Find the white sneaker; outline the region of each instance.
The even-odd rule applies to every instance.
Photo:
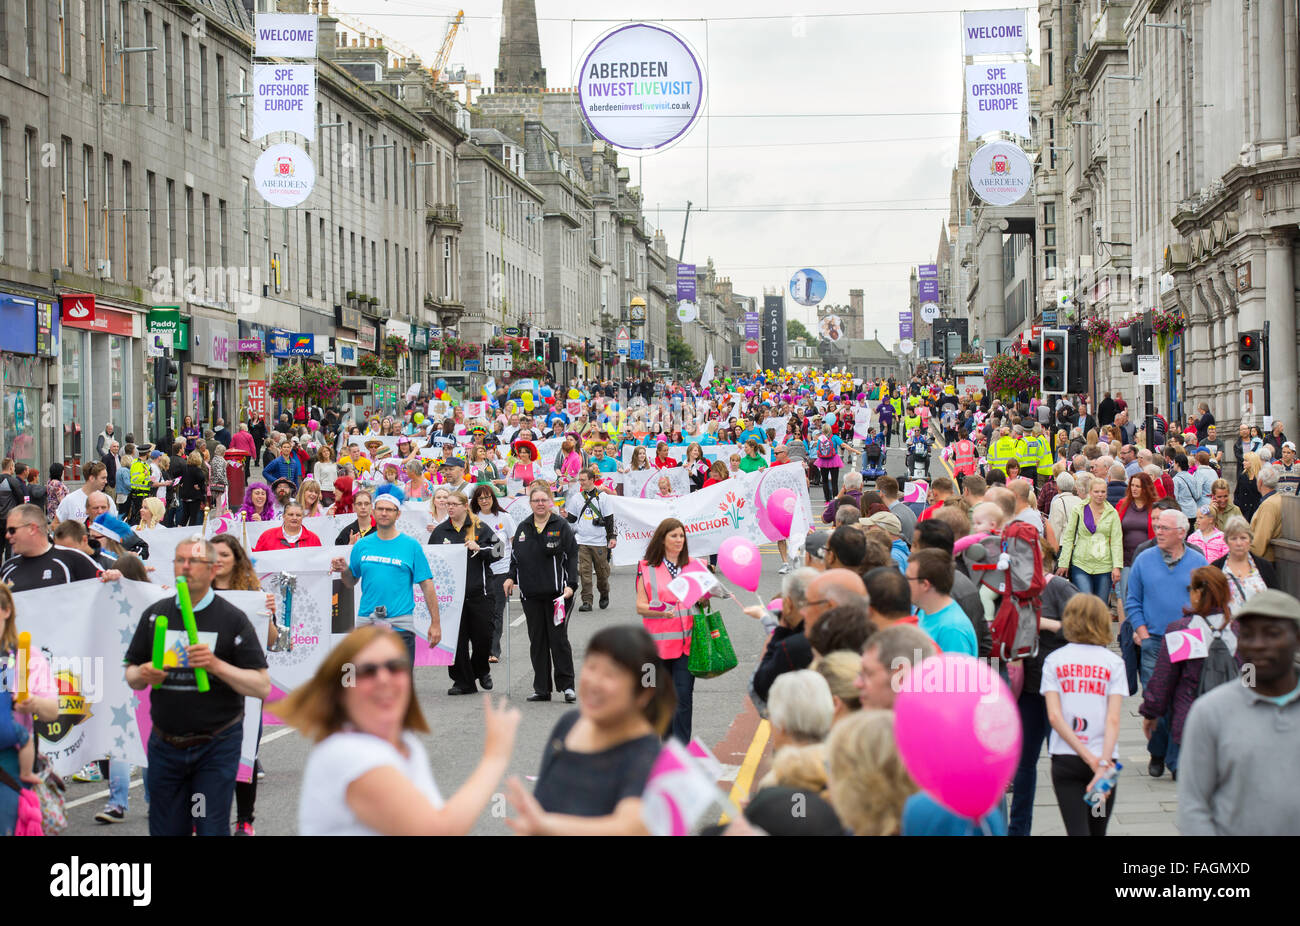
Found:
[[[566,702],[571,703],[576,702],[576,691],[571,688],[563,690],[565,691],[563,692]]]
[[[779,575],[784,575],[790,573],[792,569],[791,564],[787,562],[783,564],[779,571]]]

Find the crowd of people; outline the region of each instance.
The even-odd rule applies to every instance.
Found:
[[[307,683],[267,707],[315,743],[301,777],[301,834],[455,834],[472,830],[505,774],[523,714],[485,697],[485,744],[478,768],[444,800],[418,734],[429,730],[414,692],[416,589],[429,609],[428,646],[443,641],[437,591],[421,543],[466,547],[463,601],[447,696],[493,691],[507,602],[517,590],[528,632],[533,703],[559,696],[575,706],[551,730],[533,789],[508,781],[512,830],[526,835],[645,833],[642,794],[665,739],[693,739],[692,642],[711,595],[682,597],[679,576],[719,576],[716,554],[691,555],[688,525],[670,516],[658,523],[634,572],[636,622],[603,626],[576,659],[568,635],[573,612],[609,608],[616,532],[611,501],[635,483],[647,499],[694,493],[767,467],[797,464],[826,527],[780,541],[780,599],[744,610],[767,631],[747,692],[772,729],[771,768],[730,832],[879,835],[1030,834],[1042,747],[1067,833],[1103,836],[1114,805],[1122,699],[1139,692],[1152,778],[1169,773],[1179,786],[1179,827],[1185,834],[1300,832],[1300,804],[1281,780],[1285,761],[1225,762],[1224,749],[1248,748],[1299,701],[1300,602],[1279,590],[1275,564],[1283,497],[1300,487],[1295,447],[1276,420],[1266,436],[1246,426],[1226,449],[1207,406],[1180,432],[1160,418],[1152,442],[1119,394],[1098,402],[964,395],[937,376],[864,383],[847,376],[781,370],[693,382],[579,383],[437,403],[412,397],[404,415],[359,418],[305,405],[294,418],[201,428],[188,418],[156,448],[106,426],[73,491],[56,462],[47,479],[7,458],[0,467],[0,511],[7,523],[0,603],[5,691],[14,691],[16,602],[10,593],[83,580],[149,582],[149,531],[165,526],[198,529],[175,552],[174,575],[186,578],[202,642],[188,647],[185,666],[156,669],[151,656],[157,618],[181,625],[180,601],[170,588],[143,614],[122,656],[131,688],[153,687],[145,789],[152,835],[230,835],[253,835],[257,780],[236,782],[245,698],[269,697],[267,660],[250,621],[219,592],[261,589],[249,553],[332,545],[340,609],[357,620]],[[997,805],[966,815],[920,787],[896,736],[894,703],[909,671],[943,653],[993,661],[1019,716],[1022,750]],[[30,662],[22,703],[0,704],[0,799],[0,832],[14,831],[22,792],[39,778],[30,720],[55,711],[48,667]],[[1011,650],[998,630],[1014,574],[1032,578],[1035,631],[1026,650]],[[79,777],[110,782],[102,823],[126,819],[130,765],[116,759],[90,763]],[[272,524],[248,551],[235,534],[204,532],[214,516]],[[428,504],[428,541],[397,528],[404,502]],[[356,518],[334,536],[318,536],[303,521],[325,515]],[[779,808],[787,795],[802,794],[814,810],[794,820]],[[905,477],[884,469],[896,436],[907,460]],[[188,816],[189,795],[203,792],[210,811],[198,822]],[[244,468],[242,493],[231,486],[229,467]]]

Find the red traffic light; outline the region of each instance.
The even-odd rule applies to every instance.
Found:
[[[1043,343],[1043,350],[1046,352],[1057,352],[1060,348],[1060,344],[1055,338],[1048,338]]]
[[[1256,346],[1256,341],[1253,335],[1247,334],[1241,336],[1240,341],[1240,347],[1244,349],[1252,349]]]

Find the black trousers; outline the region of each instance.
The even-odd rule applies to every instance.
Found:
[[[201,526],[203,523],[203,500],[194,500],[182,502],[184,508],[183,523],[177,526]]]
[[[1104,803],[1097,808],[1085,803],[1084,798],[1088,785],[1094,776],[1093,770],[1078,755],[1053,755],[1051,759],[1051,772],[1053,787],[1068,836],[1104,836],[1118,787],[1112,789]]]
[[[506,576],[504,573],[499,575],[490,574],[489,579],[492,604],[493,605],[491,647],[491,655],[499,658],[501,654],[501,640],[504,627],[504,614],[506,599],[503,587]]]
[[[817,467],[820,471],[822,475],[822,486],[824,498],[828,504],[832,498],[837,497],[839,490],[839,482],[840,468],[823,467]]]
[[[466,595],[462,609],[455,660],[448,670],[450,678],[455,686],[467,691],[477,691],[477,680],[488,674],[492,626],[492,599],[481,592],[471,592]]]
[[[555,690],[561,691],[575,687],[575,676],[572,652],[568,636],[569,616],[572,612],[576,596],[569,598],[566,603],[566,619],[557,627],[553,621],[553,597],[523,598],[522,603],[530,640],[530,657],[534,672],[534,693],[546,695],[552,691],[551,683],[552,665],[554,669]]]

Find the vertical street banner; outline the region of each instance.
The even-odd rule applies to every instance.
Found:
[[[899,313],[899,335],[900,339],[912,339],[914,335],[912,311],[908,310]]]
[[[678,302],[696,302],[697,293],[696,286],[696,265],[679,263],[676,270],[676,297]]]
[[[253,139],[258,140],[274,132],[293,132],[311,141],[315,133],[316,70],[314,65],[259,65],[254,65],[253,110]]]
[[[923,304],[927,302],[939,302],[939,294],[937,264],[923,264],[918,266],[918,301]]]
[[[764,299],[762,315],[762,332],[761,367],[768,370],[778,370],[784,368],[786,360],[784,298],[780,295],[766,295]]]
[[[968,140],[974,141],[991,132],[1004,131],[1019,137],[1030,138],[1029,113],[1029,94],[1026,63],[1022,62],[971,65],[966,67]]]
[[[760,319],[759,312],[749,311],[744,314],[744,330],[746,339],[757,339],[761,337]]]

